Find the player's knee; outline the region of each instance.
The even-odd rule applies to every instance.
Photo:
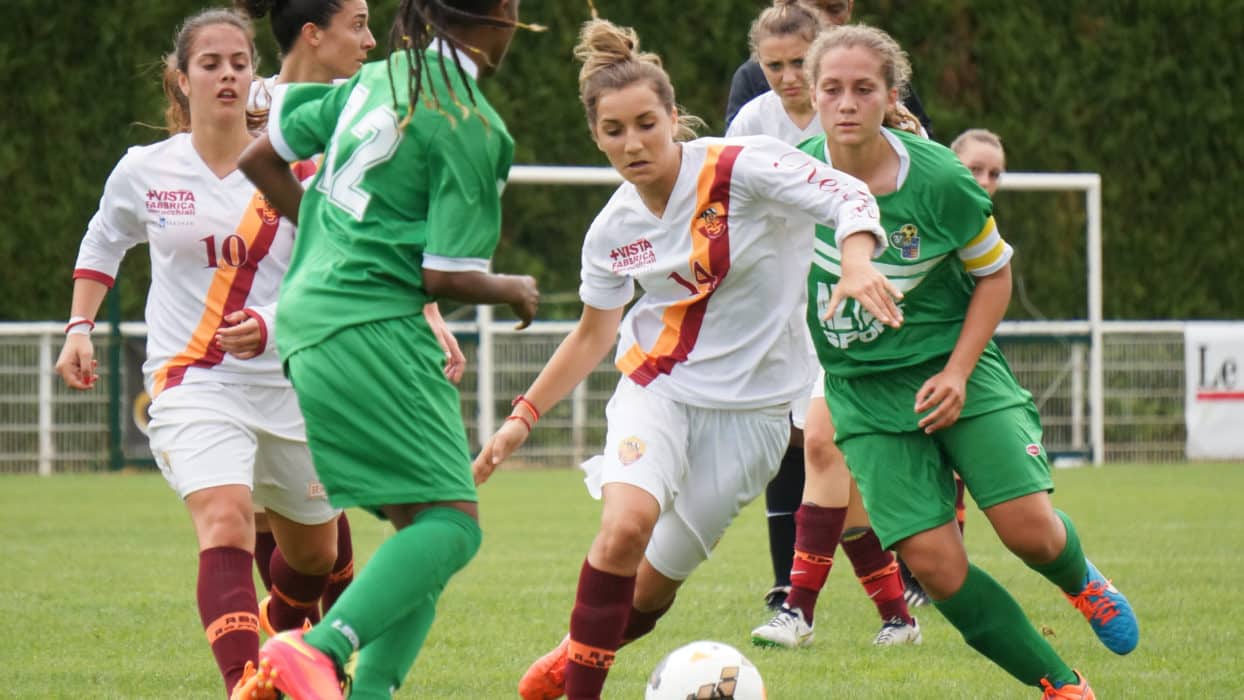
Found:
[[[240,503],[227,499],[216,499],[203,505],[194,518],[201,547],[235,547],[250,550],[253,546],[254,535],[253,524],[253,516],[249,502]]]
[[[846,469],[845,461],[841,452],[830,437],[815,436],[809,435],[805,442],[805,468],[808,473],[820,476],[832,473],[837,469]]]
[[[637,566],[648,544],[652,529],[643,523],[621,518],[617,518],[604,523],[593,547],[595,553],[601,562],[608,565],[629,567],[633,564]]]
[[[899,544],[899,553],[907,567],[929,593],[937,600],[943,600],[953,595],[962,585],[967,573],[968,562],[965,551],[959,548],[940,546],[936,543],[913,541],[909,540]]]

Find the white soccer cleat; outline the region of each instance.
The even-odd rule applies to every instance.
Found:
[[[916,618],[912,617],[912,624],[906,624],[900,617],[893,617],[886,621],[874,639],[873,644],[877,646],[894,646],[904,644],[918,645],[922,643],[922,635]]]
[[[783,606],[769,622],[753,630],[751,635],[753,644],[759,646],[788,648],[792,649],[809,646],[814,638],[813,626],[807,623],[801,610],[797,608],[793,609]]]

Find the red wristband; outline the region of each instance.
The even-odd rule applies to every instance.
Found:
[[[531,432],[533,427],[531,422],[525,417],[520,415],[513,414],[506,417],[505,421],[516,420],[522,422],[527,429],[529,433]]]
[[[522,394],[520,394],[514,398],[511,405],[515,407],[522,405],[533,415],[533,423],[538,421],[541,414],[534,404]]]
[[[70,319],[65,327],[64,332],[67,333],[73,328],[80,325],[87,325],[89,330],[93,331],[95,327],[95,323],[89,319],[82,317],[75,317]]]

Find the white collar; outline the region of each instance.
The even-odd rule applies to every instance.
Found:
[[[883,127],[881,133],[899,157],[900,165],[896,178],[895,191],[901,189],[910,171],[911,159],[908,151],[900,139],[888,129]],[[827,138],[824,149],[825,162],[833,167],[832,159],[829,151]]]
[[[456,55],[459,63],[468,74],[474,79],[478,79],[479,68],[477,64],[467,53],[460,50],[450,42],[438,37],[431,42],[426,49],[434,51],[451,60],[454,55]],[[448,48],[448,53],[443,49],[446,45]]]

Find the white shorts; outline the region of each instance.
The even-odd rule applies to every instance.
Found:
[[[598,499],[604,484],[625,483],[641,488],[658,500],[661,512],[644,555],[656,570],[671,579],[683,581],[708,556],[738,512],[759,495],[778,470],[790,436],[789,404],[760,409],[734,410],[701,408],[663,398],[623,377],[606,408],[608,426],[605,453],[583,464],[589,491]]]
[[[791,421],[794,427],[801,430],[805,429],[807,413],[809,404],[812,400],[820,400],[824,398],[825,373],[821,368],[816,379],[810,388],[808,396],[796,399],[791,403]]]
[[[183,498],[205,488],[227,485],[244,485],[252,489],[254,503],[301,524],[314,525],[329,521],[341,511],[330,506],[325,492],[316,475],[306,441],[305,426],[292,388],[198,382],[178,386],[161,393],[151,405],[148,431],[152,453],[167,482]]]

